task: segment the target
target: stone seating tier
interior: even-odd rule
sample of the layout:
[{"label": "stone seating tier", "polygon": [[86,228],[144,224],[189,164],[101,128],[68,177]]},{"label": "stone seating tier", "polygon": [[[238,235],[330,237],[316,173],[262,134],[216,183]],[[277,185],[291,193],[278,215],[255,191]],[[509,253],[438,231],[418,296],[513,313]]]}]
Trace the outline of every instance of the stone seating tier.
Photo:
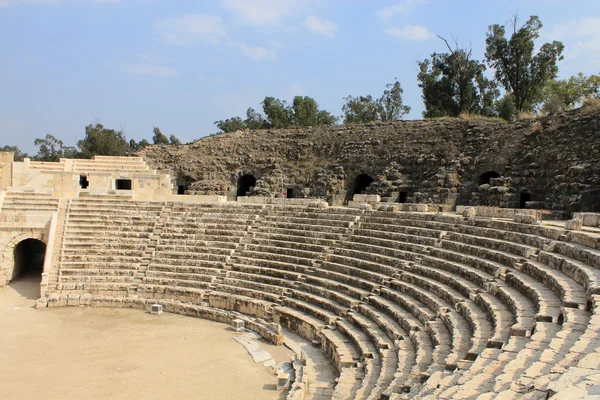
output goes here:
[{"label": "stone seating tier", "polygon": [[310,340],[317,341],[338,367],[340,374],[333,398],[411,398],[464,396],[486,390],[515,397],[531,392],[531,385],[540,393],[559,379],[556,371],[568,371],[581,360],[584,349],[583,340],[599,335],[590,318],[595,302],[600,254],[593,240],[556,228],[477,218],[466,222],[460,216],[410,212],[369,211],[339,208],[315,209],[298,206],[215,204],[189,204],[170,202],[135,202],[91,198],[69,202],[58,268],[60,280],[50,294],[59,304],[64,296],[110,296],[214,307],[278,323]]}]

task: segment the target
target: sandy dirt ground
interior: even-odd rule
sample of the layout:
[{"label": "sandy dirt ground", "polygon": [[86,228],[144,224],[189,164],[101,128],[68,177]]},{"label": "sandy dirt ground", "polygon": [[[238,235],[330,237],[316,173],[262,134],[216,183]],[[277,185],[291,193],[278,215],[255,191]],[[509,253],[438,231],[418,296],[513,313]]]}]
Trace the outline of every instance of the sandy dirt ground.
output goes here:
[{"label": "sandy dirt ground", "polygon": [[[260,363],[255,363],[245,349],[232,338],[236,333],[225,324],[165,313],[157,317],[139,310],[86,308],[34,309],[33,305],[39,291],[39,282],[18,282],[0,289],[0,399],[192,399],[285,399],[285,394],[275,389],[276,377]],[[265,343],[260,347],[270,352],[277,362],[289,361],[290,350]]]}]

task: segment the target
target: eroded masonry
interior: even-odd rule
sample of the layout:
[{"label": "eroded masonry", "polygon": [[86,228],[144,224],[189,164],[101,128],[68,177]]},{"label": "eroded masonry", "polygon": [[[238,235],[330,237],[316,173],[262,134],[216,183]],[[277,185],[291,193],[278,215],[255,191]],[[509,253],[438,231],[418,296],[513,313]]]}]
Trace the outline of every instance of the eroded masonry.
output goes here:
[{"label": "eroded masonry", "polygon": [[[14,162],[10,153],[0,153],[0,287],[27,274],[41,277],[38,307],[86,306],[149,309],[154,304],[172,312],[244,326],[276,344],[286,344],[296,353],[291,375],[281,378],[289,399],[518,399],[569,399],[600,394],[600,214],[591,213],[598,205],[598,114],[577,112],[543,119],[540,127],[529,121],[513,125],[455,120],[321,128],[302,131],[240,132],[207,138],[182,147],[151,147],[140,158],[98,157],[92,160],[62,160],[58,163]],[[333,361],[336,375],[320,375],[313,350]]]}]

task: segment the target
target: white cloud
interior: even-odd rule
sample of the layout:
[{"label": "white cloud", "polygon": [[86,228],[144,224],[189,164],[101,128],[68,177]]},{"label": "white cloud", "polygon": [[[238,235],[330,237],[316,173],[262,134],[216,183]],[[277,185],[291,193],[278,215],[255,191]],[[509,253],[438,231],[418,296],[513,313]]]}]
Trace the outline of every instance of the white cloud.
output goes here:
[{"label": "white cloud", "polygon": [[326,36],[332,38],[339,27],[333,21],[329,20],[322,19],[314,15],[310,15],[304,22],[304,25],[312,32]]},{"label": "white cloud", "polygon": [[248,44],[244,41],[236,40],[230,37],[223,21],[220,17],[209,14],[189,14],[184,16],[167,18],[156,22],[156,30],[166,43],[178,45],[187,45],[197,42],[209,43],[215,45],[223,45],[238,49],[250,59],[255,61],[268,60],[273,60],[277,58],[277,49],[284,47],[273,39],[269,40],[269,47],[253,46]]},{"label": "white cloud", "polygon": [[407,25],[401,28],[394,27],[387,29],[386,33],[393,37],[399,38],[404,40],[417,41],[423,41],[428,40],[434,37],[434,34],[425,27],[418,25]]},{"label": "white cloud", "polygon": [[275,48],[268,49],[263,47],[257,46],[251,46],[244,42],[232,42],[231,45],[239,49],[250,59],[254,61],[273,60],[277,58],[277,52]]},{"label": "white cloud", "polygon": [[227,32],[220,17],[209,14],[190,14],[182,16],[166,18],[161,20],[156,23],[156,29],[166,43],[181,45],[188,45],[195,41],[206,42],[216,44],[221,40],[227,37]]},{"label": "white cloud", "polygon": [[310,8],[311,0],[306,0],[302,1],[298,0],[222,0],[221,4],[225,8],[233,12],[241,23],[258,27],[273,26],[280,24],[281,20],[285,17],[298,14]]},{"label": "white cloud", "polygon": [[562,41],[565,46],[564,54],[565,58],[564,62],[559,64],[560,68],[565,70],[572,74],[579,72],[583,72],[587,74],[597,73],[600,62],[600,17],[587,17],[576,20],[571,20],[560,23],[549,28],[549,30],[543,29],[541,35],[539,43],[543,43],[555,40]]},{"label": "white cloud", "polygon": [[417,7],[427,2],[427,0],[405,0],[391,6],[381,9],[376,12],[377,17],[385,21],[389,20],[398,14],[409,14]]},{"label": "white cloud", "polygon": [[180,71],[171,67],[155,65],[134,64],[132,65],[128,65],[127,68],[128,72],[135,75],[146,75],[164,77],[172,77],[180,75]]}]

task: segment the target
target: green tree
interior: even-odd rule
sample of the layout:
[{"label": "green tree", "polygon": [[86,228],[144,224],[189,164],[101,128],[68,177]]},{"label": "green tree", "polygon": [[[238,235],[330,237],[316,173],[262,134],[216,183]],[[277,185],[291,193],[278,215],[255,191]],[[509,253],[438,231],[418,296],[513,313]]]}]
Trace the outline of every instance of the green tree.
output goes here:
[{"label": "green tree", "polygon": [[17,161],[23,161],[25,157],[26,158],[28,157],[28,153],[23,153],[17,146],[4,145],[6,146],[0,147],[0,152],[10,152],[14,153],[14,160]]},{"label": "green tree", "polygon": [[344,122],[345,124],[350,123],[366,123],[379,120],[381,112],[381,106],[373,99],[371,95],[355,97],[349,96],[343,99],[347,102],[342,107]]},{"label": "green tree", "polygon": [[585,93],[586,91],[586,97],[588,97],[596,99],[600,99],[600,75],[592,75],[587,78]]},{"label": "green tree", "polygon": [[343,99],[346,101],[342,108],[344,123],[364,123],[381,120],[384,121],[392,121],[401,119],[406,114],[410,111],[410,107],[403,104],[402,95],[403,91],[399,82],[395,79],[394,83],[388,84],[382,95],[379,99],[374,99],[371,95],[355,97],[349,96]]},{"label": "green tree", "polygon": [[266,123],[265,119],[262,114],[256,111],[252,108],[248,108],[246,112],[246,118],[243,122],[246,128],[254,130],[257,129],[262,129],[266,127]]},{"label": "green tree", "polygon": [[126,155],[129,149],[129,145],[126,139],[123,131],[117,131],[105,128],[99,122],[94,125],[92,124],[86,126],[84,139],[78,141],[78,146],[81,150],[77,157],[90,158],[95,155],[116,156],[122,156]]},{"label": "green tree", "polygon": [[411,107],[404,105],[402,97],[403,91],[400,83],[396,79],[394,83],[387,84],[382,96],[379,100],[380,108],[380,117],[382,121],[394,121],[402,119],[402,117],[410,112]]},{"label": "green tree", "polygon": [[541,110],[547,113],[558,113],[573,109],[580,106],[586,98],[600,98],[600,76],[596,75],[585,76],[582,72],[565,80],[554,80],[547,82],[543,92],[543,98],[541,104]]},{"label": "green tree", "polygon": [[292,116],[293,124],[300,127],[314,126],[318,125],[318,118],[319,108],[317,102],[313,98],[306,96],[295,96],[292,103]]},{"label": "green tree", "polygon": [[516,14],[512,22],[512,33],[510,39],[506,39],[506,27],[498,24],[490,26],[486,38],[486,51],[485,55],[488,65],[495,70],[496,80],[500,82],[507,92],[512,93],[517,111],[531,111],[540,98],[543,89],[547,82],[555,78],[558,71],[557,63],[563,59],[562,53],[564,49],[562,42],[556,41],[543,44],[535,55],[535,40],[539,38],[539,34],[542,24],[538,16],[531,16],[524,26],[518,27]]},{"label": "green tree", "polygon": [[325,110],[320,110],[318,103],[313,98],[306,96],[297,96],[293,98],[292,107],[292,120],[294,125],[300,127],[304,127],[322,125],[332,125],[337,122],[337,118],[327,111]]},{"label": "green tree", "polygon": [[149,145],[149,142],[145,139],[140,140],[142,141],[137,142],[133,139],[132,138],[129,142],[128,147],[127,154],[133,154],[138,152],[144,148]]},{"label": "green tree", "polygon": [[166,135],[163,134],[158,127],[154,127],[153,130],[153,143],[157,145],[164,144],[169,144],[169,140]]},{"label": "green tree", "polygon": [[261,104],[267,121],[268,127],[278,129],[283,128],[287,128],[293,124],[293,112],[290,106],[288,106],[286,101],[267,96]]},{"label": "green tree", "polygon": [[174,135],[172,133],[169,138],[170,144],[175,145],[181,145],[181,143],[179,139]]},{"label": "green tree", "polygon": [[330,126],[335,125],[337,124],[338,118],[328,111],[324,110],[320,110],[318,113],[317,118],[317,125],[326,125]]},{"label": "green tree", "polygon": [[35,138],[34,145],[39,148],[37,155],[33,157],[34,160],[39,161],[55,162],[62,158],[74,158],[77,153],[75,148],[70,146],[65,146],[63,141],[58,139],[52,135],[48,134],[43,138]]},{"label": "green tree", "polygon": [[472,50],[460,48],[455,39],[455,48],[451,47],[446,39],[439,36],[445,43],[449,51],[448,53],[433,53],[429,59],[418,62],[419,70],[417,77],[421,89],[425,107],[424,117],[429,118],[447,116],[457,116],[462,113],[489,115],[493,113],[493,102],[499,94],[495,83],[484,76],[486,68],[484,64],[472,58]]},{"label": "green tree", "polygon": [[558,113],[573,109],[582,102],[584,98],[588,95],[588,78],[581,73],[573,77],[572,75],[568,80],[554,80],[548,81],[543,90],[543,98],[541,106],[541,111],[548,113]]},{"label": "green tree", "polygon": [[494,107],[496,115],[501,118],[507,121],[511,121],[511,122],[516,120],[517,112],[515,102],[512,94],[508,93],[501,98],[495,102]]},{"label": "green tree", "polygon": [[215,125],[223,132],[233,132],[247,128],[244,122],[240,117],[234,117],[224,120],[215,121]]}]

